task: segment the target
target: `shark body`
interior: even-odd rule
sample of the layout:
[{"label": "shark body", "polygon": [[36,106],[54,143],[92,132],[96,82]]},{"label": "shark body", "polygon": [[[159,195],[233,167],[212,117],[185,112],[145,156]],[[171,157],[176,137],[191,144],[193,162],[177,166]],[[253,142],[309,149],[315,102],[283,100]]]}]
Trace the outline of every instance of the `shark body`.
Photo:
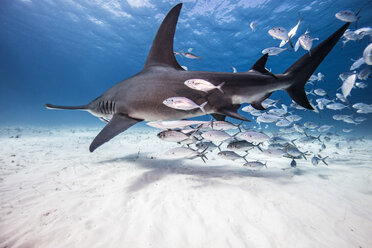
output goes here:
[{"label": "shark body", "polygon": [[[135,75],[118,83],[90,103],[80,106],[61,106],[46,104],[47,109],[74,109],[88,111],[95,116],[107,120],[107,124],[95,138],[89,148],[91,152],[120,133],[139,122],[144,121],[184,119],[204,115],[200,109],[187,111],[170,108],[163,104],[164,100],[171,97],[186,97],[199,104],[209,101],[204,110],[218,120],[224,120],[226,116],[247,121],[245,117],[239,115],[237,111],[242,103],[249,103],[257,109],[264,110],[260,103],[277,90],[286,90],[292,99],[300,105],[308,109],[313,109],[309,102],[305,93],[304,87],[307,81],[322,61],[332,49],[348,27],[350,23],[344,25],[324,41],[311,50],[311,56],[307,53],[299,59],[282,74],[273,74],[266,69],[265,65],[268,58],[268,54],[263,55],[253,66],[249,71],[240,73],[195,71],[186,71],[180,66],[175,58],[173,50],[173,41],[176,27],[182,4],[178,4],[170,10],[159,28],[142,71]],[[217,90],[212,90],[208,92],[198,91],[187,87],[184,82],[190,79],[203,79],[215,85],[225,82],[223,88],[224,94]]]}]

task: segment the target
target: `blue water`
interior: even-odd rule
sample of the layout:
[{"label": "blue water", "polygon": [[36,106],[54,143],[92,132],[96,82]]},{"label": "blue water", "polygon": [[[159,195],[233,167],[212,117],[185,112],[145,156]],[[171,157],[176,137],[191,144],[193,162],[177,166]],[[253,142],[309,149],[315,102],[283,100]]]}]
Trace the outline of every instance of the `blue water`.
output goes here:
[{"label": "blue water", "polygon": [[[46,126],[69,125],[101,125],[98,119],[86,112],[74,111],[53,111],[45,109],[43,105],[47,103],[66,105],[80,105],[90,102],[116,83],[140,71],[143,65],[155,34],[164,16],[179,1],[163,1],[145,0],[139,1],[37,0],[0,0],[0,105],[1,125],[37,125]],[[240,71],[246,71],[261,55],[261,49],[278,45],[280,41],[271,39],[267,32],[271,27],[281,26],[289,30],[298,22],[298,12],[304,19],[297,33],[295,40],[308,29],[312,37],[318,37],[321,42],[344,23],[334,17],[336,12],[348,9],[355,12],[362,7],[358,27],[372,26],[372,1],[335,0],[331,1],[279,1],[273,0],[233,1],[222,0],[210,1],[196,1],[188,0],[184,2],[175,36],[175,51],[192,48],[192,52],[202,57],[201,61],[177,57],[180,64],[192,70],[230,71],[232,64]],[[341,85],[338,75],[349,70],[353,59],[361,58],[363,49],[371,42],[368,36],[357,42],[348,42],[343,50],[341,41],[317,69],[325,75],[325,82],[316,83],[316,88],[324,88],[333,99],[336,91]],[[335,121],[330,118],[334,114],[351,114],[367,117],[367,121],[358,126],[356,133],[368,134],[372,123],[371,115],[357,115],[354,109],[341,111],[323,110],[320,115],[314,113],[300,111],[296,112],[307,120],[336,126],[354,128],[353,125]],[[270,56],[267,66],[275,73],[283,72],[306,51],[301,49],[297,52],[284,52],[277,56]],[[372,85],[364,89],[354,89],[349,99],[351,103],[362,102],[372,104]],[[271,98],[281,98],[283,103],[290,104],[290,98],[285,92],[276,92]],[[256,32],[252,32],[248,25],[255,20],[258,24]],[[366,83],[372,84],[370,78]],[[315,40],[314,46],[320,42]]]}]

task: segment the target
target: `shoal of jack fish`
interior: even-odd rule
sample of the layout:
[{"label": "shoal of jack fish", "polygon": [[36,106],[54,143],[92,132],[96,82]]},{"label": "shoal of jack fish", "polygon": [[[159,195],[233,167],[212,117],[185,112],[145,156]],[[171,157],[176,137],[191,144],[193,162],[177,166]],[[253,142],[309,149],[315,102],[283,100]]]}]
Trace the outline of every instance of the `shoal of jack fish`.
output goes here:
[{"label": "shoal of jack fish", "polygon": [[[147,125],[164,130],[156,135],[165,142],[173,142],[180,145],[165,152],[164,157],[172,159],[189,159],[200,158],[206,163],[208,153],[215,153],[223,159],[235,161],[246,167],[260,169],[268,166],[266,162],[253,159],[251,155],[261,153],[267,157],[288,158],[288,168],[297,166],[296,160],[306,159],[314,166],[323,165],[328,165],[327,156],[321,155],[327,149],[327,145],[337,134],[332,131],[333,125],[323,125],[313,122],[301,123],[302,117],[293,113],[298,110],[303,112],[305,109],[293,102],[288,106],[270,98],[261,103],[268,110],[264,111],[257,110],[249,105],[242,108],[241,110],[248,113],[255,119],[256,125],[252,128],[247,128],[244,123],[236,124],[225,121],[211,121],[180,120],[149,122]],[[359,102],[351,103],[348,99],[352,91],[356,91],[367,87],[371,72],[372,58],[372,44],[371,42],[357,58],[351,60],[350,71],[339,73],[340,91],[334,96],[330,96],[327,91],[321,88],[326,77],[323,73],[318,72],[310,77],[308,83],[312,88],[307,94],[317,114],[326,108],[334,111],[333,120],[346,123],[349,127],[342,129],[344,133],[352,132],[354,127],[368,119],[362,115],[372,113],[372,104]],[[296,51],[301,47],[310,53],[314,42],[317,42],[318,38],[312,38],[310,30],[306,30],[305,34],[300,34],[294,47],[293,44],[297,30],[303,19],[299,18],[298,22],[289,32],[283,27],[273,27],[267,32],[270,36],[280,41],[279,45],[263,49],[262,54],[277,55],[286,51]],[[163,103],[168,107],[188,111],[199,107],[204,113],[204,107],[208,102],[198,105],[186,97],[166,98]],[[372,27],[364,27],[354,30],[347,30],[343,36],[342,46],[346,47],[348,42],[357,42],[366,38],[372,40]],[[206,92],[218,89],[223,95],[223,82],[217,85],[212,82],[196,78],[191,78],[185,81],[185,85],[192,89]],[[347,22],[357,22],[359,18],[359,11],[355,13],[349,10],[342,10],[335,14],[336,19]],[[186,52],[175,52],[176,55],[189,59],[199,59],[202,57],[191,53],[191,48]],[[269,124],[278,126],[280,133],[265,133],[262,129],[267,129]],[[251,21],[250,27],[254,33],[259,27],[258,21]],[[352,109],[356,114],[346,115],[341,112],[346,108]],[[318,150],[307,151],[306,145],[318,146]],[[348,142],[356,141],[356,138],[348,138]],[[237,72],[236,68],[232,65],[233,72]],[[335,143],[336,148],[341,145],[339,143]],[[281,48],[287,44],[288,48]]]}]

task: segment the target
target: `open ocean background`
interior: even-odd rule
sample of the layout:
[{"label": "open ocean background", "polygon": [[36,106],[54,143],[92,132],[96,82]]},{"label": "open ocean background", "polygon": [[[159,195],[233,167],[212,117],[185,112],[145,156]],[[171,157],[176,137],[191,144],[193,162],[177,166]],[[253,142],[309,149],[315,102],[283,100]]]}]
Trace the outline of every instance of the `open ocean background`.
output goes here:
[{"label": "open ocean background", "polygon": [[[178,1],[131,0],[125,1],[74,0],[0,0],[0,104],[1,126],[35,125],[40,126],[94,126],[105,125],[85,111],[53,111],[45,109],[44,104],[49,103],[61,105],[79,105],[88,103],[118,82],[139,72],[142,68],[157,30],[164,16]],[[268,35],[267,31],[272,27],[281,26],[289,30],[297,24],[300,14],[304,19],[299,28],[293,42],[308,29],[312,37],[318,37],[321,41],[314,41],[314,47],[344,24],[333,15],[340,10],[351,10],[355,12],[362,7],[358,27],[372,26],[372,1],[331,0],[299,1],[250,0],[232,1],[222,0],[206,1],[185,0],[176,31],[174,49],[175,51],[192,49],[192,53],[202,57],[201,61],[176,57],[180,64],[186,66],[191,70],[232,71],[231,65],[235,66],[239,72],[248,70],[261,55],[261,51],[267,47],[278,46],[280,42]],[[317,82],[315,88],[324,88],[333,99],[342,82],[337,78],[340,73],[349,71],[353,59],[360,58],[365,47],[372,41],[367,35],[363,40],[357,42],[349,41],[343,49],[341,41],[322,63],[316,72],[322,72],[325,76],[325,82]],[[332,114],[352,114],[369,118],[357,127],[351,135],[358,132],[362,135],[370,134],[372,122],[372,114],[362,115],[356,114],[354,109],[336,111],[325,109],[320,115],[306,111],[295,111],[307,121],[337,126],[339,131],[343,128],[355,128],[353,124],[333,121]],[[298,52],[284,52],[276,56],[270,56],[267,66],[275,73],[282,73],[306,51],[300,48]],[[353,89],[348,100],[352,103],[362,102],[372,104],[372,84],[364,89]],[[271,98],[279,99],[287,105],[291,102],[289,96],[284,92],[275,92]],[[252,32],[249,26],[252,20],[258,23],[256,32]],[[368,79],[365,83],[370,84],[372,80]],[[353,23],[350,28],[356,29]],[[307,91],[312,88],[308,84]],[[245,116],[251,118],[247,112]]]}]

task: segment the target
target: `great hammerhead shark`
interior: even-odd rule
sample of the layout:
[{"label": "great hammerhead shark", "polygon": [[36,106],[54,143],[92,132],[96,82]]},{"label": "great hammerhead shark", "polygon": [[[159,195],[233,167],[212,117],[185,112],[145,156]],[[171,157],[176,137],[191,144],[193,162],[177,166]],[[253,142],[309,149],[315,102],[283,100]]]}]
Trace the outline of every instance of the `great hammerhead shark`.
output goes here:
[{"label": "great hammerhead shark", "polygon": [[[84,110],[109,122],[95,138],[88,149],[92,151],[138,122],[145,121],[181,119],[205,115],[200,109],[188,110],[188,111],[171,108],[163,104],[164,100],[171,97],[185,97],[193,101],[197,104],[207,103],[204,110],[218,120],[224,120],[226,116],[242,120],[248,120],[237,113],[242,103],[250,103],[255,109],[264,110],[261,102],[270,96],[274,91],[285,90],[294,101],[306,109],[313,109],[306,96],[304,87],[307,81],[319,65],[336,44],[350,24],[345,24],[325,40],[311,50],[311,54],[305,54],[292,65],[282,74],[273,74],[266,69],[265,65],[268,58],[268,54],[263,55],[253,66],[249,71],[239,73],[196,71],[185,71],[178,63],[173,52],[173,43],[176,26],[182,6],[182,2],[171,9],[160,26],[156,35],[142,71],[135,75],[118,83],[90,103],[80,106],[58,106],[50,104],[45,104],[48,109],[67,109]],[[226,82],[223,87],[224,94],[217,90],[213,90],[209,92],[197,91],[186,86],[184,82],[190,79],[203,79],[216,85]]]}]

